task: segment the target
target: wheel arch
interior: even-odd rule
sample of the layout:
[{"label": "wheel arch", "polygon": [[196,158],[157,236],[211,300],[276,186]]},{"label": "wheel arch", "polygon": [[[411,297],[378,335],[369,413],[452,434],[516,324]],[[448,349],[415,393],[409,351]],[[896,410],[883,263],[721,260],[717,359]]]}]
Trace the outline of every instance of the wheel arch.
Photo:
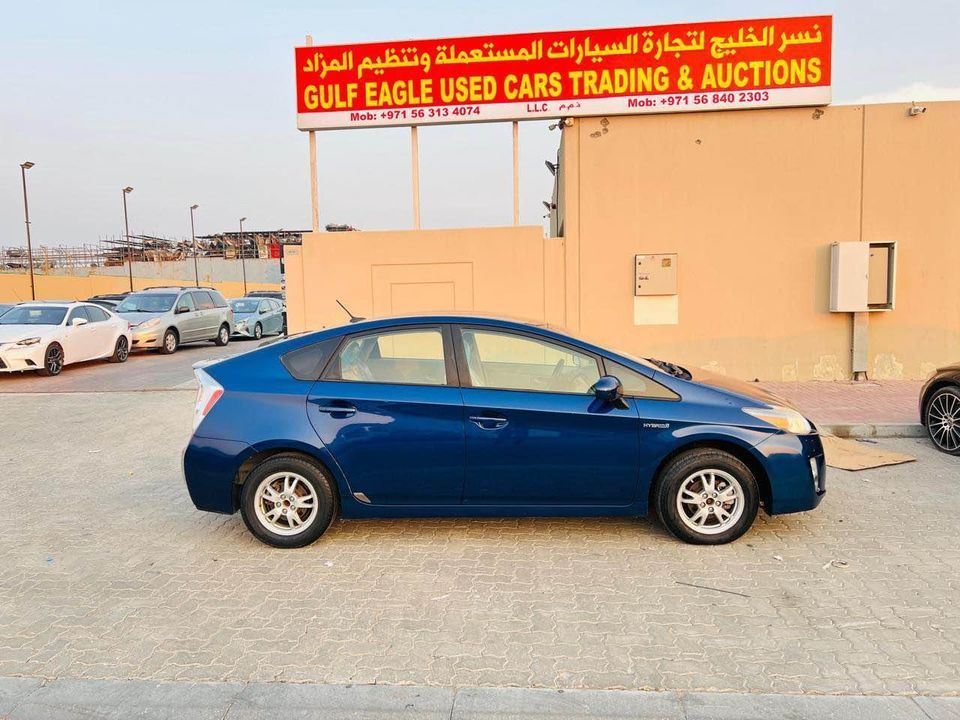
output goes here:
[{"label": "wheel arch", "polygon": [[730,438],[711,437],[709,438],[692,438],[687,442],[675,448],[661,459],[653,474],[648,491],[647,503],[648,508],[654,508],[654,494],[663,474],[664,470],[673,459],[686,452],[696,449],[708,448],[727,452],[745,464],[754,476],[757,482],[762,506],[766,509],[770,508],[772,504],[772,490],[769,477],[762,463],[749,447]]},{"label": "wheel arch", "polygon": [[314,452],[299,447],[288,445],[278,445],[258,450],[245,459],[238,468],[234,478],[232,493],[234,509],[240,509],[240,495],[246,479],[253,470],[264,461],[280,455],[290,455],[320,466],[333,480],[334,490],[338,507],[342,507],[343,490],[340,485],[341,481],[339,476],[324,459]]},{"label": "wheel arch", "polygon": [[960,390],[960,381],[956,378],[943,378],[933,383],[926,391],[921,399],[920,412],[920,422],[925,428],[926,424],[926,413],[928,404],[935,393],[947,387],[951,387]]}]

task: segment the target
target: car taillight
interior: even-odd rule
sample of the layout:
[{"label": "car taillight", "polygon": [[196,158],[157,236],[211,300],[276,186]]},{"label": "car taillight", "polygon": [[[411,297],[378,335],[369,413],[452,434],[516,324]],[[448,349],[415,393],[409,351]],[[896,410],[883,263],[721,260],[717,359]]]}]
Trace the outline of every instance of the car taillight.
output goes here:
[{"label": "car taillight", "polygon": [[205,417],[224,393],[223,387],[218,383],[207,373],[201,369],[197,368],[194,371],[199,384],[194,416],[193,428],[196,429]]}]

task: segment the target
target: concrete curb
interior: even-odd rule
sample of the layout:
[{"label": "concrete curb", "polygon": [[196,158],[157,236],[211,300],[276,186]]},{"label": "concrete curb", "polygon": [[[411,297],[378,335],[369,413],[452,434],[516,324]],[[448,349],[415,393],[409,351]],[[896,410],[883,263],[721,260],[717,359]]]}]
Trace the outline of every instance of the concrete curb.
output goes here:
[{"label": "concrete curb", "polygon": [[768,720],[781,717],[826,718],[833,720],[924,720],[959,717],[960,697],[909,696],[805,695],[609,690],[561,690],[513,688],[293,684],[289,683],[244,683],[162,682],[142,680],[108,680],[0,678],[0,717],[12,720],[58,720],[62,718],[139,718],[181,720],[248,720],[278,717],[301,719],[419,718],[435,720],[585,720],[589,718],[648,720]]},{"label": "concrete curb", "polygon": [[926,436],[926,430],[922,424],[914,423],[817,423],[817,427],[822,433],[833,435],[840,438],[918,438]]}]

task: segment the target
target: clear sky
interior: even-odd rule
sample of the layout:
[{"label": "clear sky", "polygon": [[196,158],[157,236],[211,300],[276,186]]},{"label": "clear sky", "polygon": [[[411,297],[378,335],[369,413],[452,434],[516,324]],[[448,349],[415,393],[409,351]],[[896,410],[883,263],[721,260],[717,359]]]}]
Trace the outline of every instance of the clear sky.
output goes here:
[{"label": "clear sky", "polygon": [[[834,13],[834,102],[960,99],[960,3],[950,0],[800,0],[785,3],[768,0],[581,0],[454,2],[407,0],[403,2],[249,1],[77,2],[1,0],[0,13],[0,245],[24,244],[23,210],[19,163],[29,159],[37,164],[28,175],[34,243],[52,245],[95,243],[98,237],[122,234],[121,187],[130,184],[131,233],[189,237],[189,204],[198,203],[197,234],[236,229],[238,217],[247,216],[246,228],[309,228],[310,214],[307,136],[296,130],[292,48],[311,32],[317,44],[825,13]],[[422,225],[432,227],[510,224],[512,216],[510,124],[423,127],[420,132]],[[319,132],[321,222],[345,222],[364,229],[405,228],[412,224],[409,132],[406,128]],[[540,224],[552,183],[543,161],[554,157],[559,137],[542,122],[521,123],[521,221]]]}]

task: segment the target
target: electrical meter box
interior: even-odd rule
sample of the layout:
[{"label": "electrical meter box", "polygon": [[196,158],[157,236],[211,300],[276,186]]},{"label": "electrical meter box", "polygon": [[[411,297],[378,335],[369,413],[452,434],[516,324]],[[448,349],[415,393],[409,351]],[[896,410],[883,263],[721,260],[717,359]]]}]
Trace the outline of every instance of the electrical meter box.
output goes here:
[{"label": "electrical meter box", "polygon": [[666,254],[639,254],[635,256],[635,296],[664,295],[677,295],[677,260],[678,256],[675,252]]},{"label": "electrical meter box", "polygon": [[830,312],[859,312],[893,310],[894,305],[894,295],[896,271],[896,242],[846,242],[831,244]]}]

